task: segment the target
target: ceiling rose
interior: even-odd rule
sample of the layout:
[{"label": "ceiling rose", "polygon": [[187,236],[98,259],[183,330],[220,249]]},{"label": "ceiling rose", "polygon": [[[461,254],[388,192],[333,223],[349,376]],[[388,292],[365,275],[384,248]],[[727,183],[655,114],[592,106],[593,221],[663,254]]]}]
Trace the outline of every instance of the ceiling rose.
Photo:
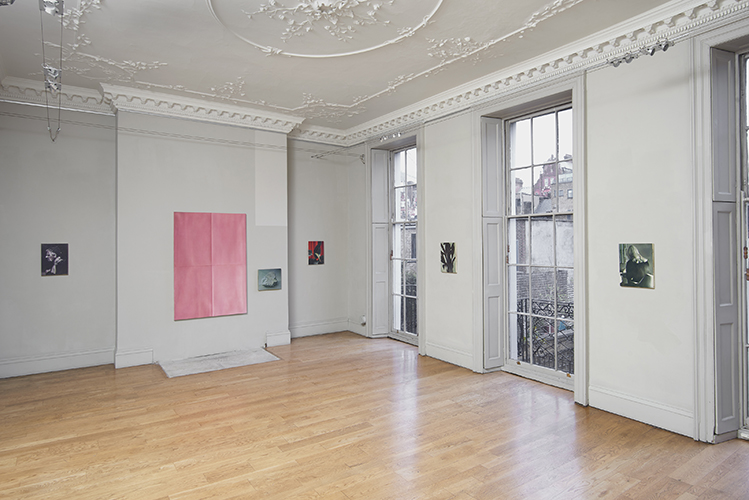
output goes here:
[{"label": "ceiling rose", "polygon": [[211,12],[220,23],[241,39],[267,53],[299,57],[316,58],[338,57],[370,51],[399,41],[414,34],[418,30],[426,25],[439,8],[443,0],[431,0],[416,2],[405,0],[207,0]]}]

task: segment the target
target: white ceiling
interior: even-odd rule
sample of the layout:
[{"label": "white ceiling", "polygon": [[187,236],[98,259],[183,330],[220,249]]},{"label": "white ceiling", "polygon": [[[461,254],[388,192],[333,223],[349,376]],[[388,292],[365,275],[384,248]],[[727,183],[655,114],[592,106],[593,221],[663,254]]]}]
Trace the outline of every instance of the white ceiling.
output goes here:
[{"label": "white ceiling", "polygon": [[[100,90],[99,83],[131,88],[133,93],[147,91],[171,94],[179,98],[199,99],[297,117],[304,127],[349,130],[445,91],[540,56],[669,3],[665,0],[67,0],[65,6],[63,85]],[[16,0],[13,5],[0,7],[0,76],[41,81],[40,13],[37,0]],[[59,41],[59,24],[54,27],[55,18],[44,14],[48,58]]]}]

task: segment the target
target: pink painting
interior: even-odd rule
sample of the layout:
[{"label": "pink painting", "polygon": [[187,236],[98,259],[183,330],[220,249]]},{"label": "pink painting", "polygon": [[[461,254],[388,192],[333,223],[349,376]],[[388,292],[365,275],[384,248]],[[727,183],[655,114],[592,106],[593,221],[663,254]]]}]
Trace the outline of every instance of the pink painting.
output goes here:
[{"label": "pink painting", "polygon": [[246,234],[246,214],[189,213],[174,212],[174,298],[175,302],[174,317],[178,320],[247,313]]}]

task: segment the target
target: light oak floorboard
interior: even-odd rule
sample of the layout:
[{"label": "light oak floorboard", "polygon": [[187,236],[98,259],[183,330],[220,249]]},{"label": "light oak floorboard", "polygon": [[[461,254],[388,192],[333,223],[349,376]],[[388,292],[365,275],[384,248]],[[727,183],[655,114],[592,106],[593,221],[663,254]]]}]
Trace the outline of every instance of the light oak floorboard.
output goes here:
[{"label": "light oak floorboard", "polygon": [[635,500],[645,498],[692,500],[749,498],[749,443],[735,440],[711,446],[612,414],[574,404],[572,393],[504,373],[480,374],[418,354],[414,347],[387,339],[370,340],[348,332],[292,340],[291,345],[268,348],[280,361],[170,379],[155,365],[120,369],[104,366],[0,380],[0,498],[36,500],[75,499],[87,500],[318,499],[340,500],[419,499],[488,500],[509,498]]}]

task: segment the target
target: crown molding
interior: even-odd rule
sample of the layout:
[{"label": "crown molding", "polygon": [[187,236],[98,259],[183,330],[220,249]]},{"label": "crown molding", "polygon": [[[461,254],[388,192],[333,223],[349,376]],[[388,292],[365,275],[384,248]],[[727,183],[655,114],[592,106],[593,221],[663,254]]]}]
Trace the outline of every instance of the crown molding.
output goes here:
[{"label": "crown molding", "polygon": [[[605,66],[609,60],[629,52],[633,53],[659,40],[668,39],[673,42],[679,42],[745,17],[749,16],[749,0],[675,0],[611,28],[562,47],[538,57],[473,81],[347,130],[338,132],[332,144],[349,146],[374,140],[393,132],[416,129],[422,124],[470,109],[479,110],[492,106],[498,101],[525,88]],[[324,142],[328,139],[324,133],[315,133],[318,129],[306,127],[295,134],[308,140]]]},{"label": "crown molding", "polygon": [[[62,104],[65,108],[108,113],[122,110],[205,121],[284,133],[295,139],[343,147],[369,142],[394,132],[415,130],[425,123],[468,110],[481,111],[526,88],[606,66],[610,60],[628,53],[635,53],[642,48],[664,39],[677,43],[730,23],[749,17],[749,0],[675,0],[613,27],[519,64],[449,90],[347,130],[303,125],[304,117],[244,106],[102,83],[100,91],[63,86]],[[45,93],[42,82],[5,77],[0,85],[0,100],[45,105]],[[475,56],[468,47],[464,57]]]},{"label": "crown molding", "polygon": [[143,90],[127,87],[110,85],[100,84],[105,101],[115,110],[130,111],[165,116],[200,120],[220,124],[224,124],[283,133],[287,134],[302,124],[303,118],[289,115],[258,110],[252,108],[218,103]]},{"label": "crown molding", "polygon": [[[45,89],[42,81],[31,80],[12,77],[5,77],[0,84],[0,100],[22,104],[47,105],[47,98]],[[112,109],[103,99],[101,93],[91,89],[69,86],[64,86],[60,95],[61,99],[60,106],[65,109],[106,114],[112,115]],[[52,98],[49,102],[57,107],[57,98]]]}]

